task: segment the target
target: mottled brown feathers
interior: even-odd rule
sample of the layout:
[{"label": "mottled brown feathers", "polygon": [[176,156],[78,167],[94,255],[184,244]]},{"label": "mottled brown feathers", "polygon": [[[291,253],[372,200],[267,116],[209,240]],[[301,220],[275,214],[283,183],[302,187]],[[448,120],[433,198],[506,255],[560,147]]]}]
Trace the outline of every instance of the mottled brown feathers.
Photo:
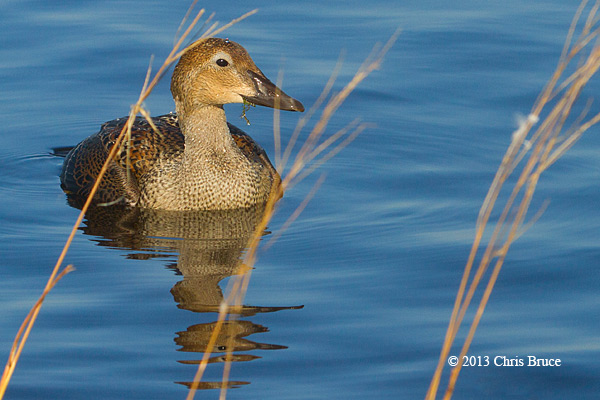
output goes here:
[{"label": "mottled brown feathers", "polygon": [[[179,127],[176,113],[151,118],[159,132],[154,132],[144,117],[137,117],[132,127],[131,139],[122,149],[110,166],[94,198],[95,202],[108,203],[117,202],[132,205],[137,204],[141,193],[137,182],[149,173],[161,157],[173,160],[181,159],[184,151],[184,137]],[[97,176],[123,127],[128,120],[124,117],[103,124],[99,132],[89,137],[69,152],[65,160],[61,174],[61,186],[66,193],[75,200],[84,200],[88,196]],[[240,129],[228,123],[232,138],[243,155],[253,161],[264,165],[271,173],[275,181],[279,183],[279,175],[273,167],[265,151],[248,135]]]}]

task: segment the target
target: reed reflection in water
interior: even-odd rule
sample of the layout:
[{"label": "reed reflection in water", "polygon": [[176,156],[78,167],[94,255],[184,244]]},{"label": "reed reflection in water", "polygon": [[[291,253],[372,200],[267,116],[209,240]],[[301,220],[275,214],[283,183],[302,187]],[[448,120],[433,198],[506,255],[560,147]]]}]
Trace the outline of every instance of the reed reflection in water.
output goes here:
[{"label": "reed reflection in water", "polygon": [[[88,209],[82,230],[85,235],[94,236],[99,245],[116,249],[129,250],[127,257],[141,260],[177,257],[177,264],[166,265],[184,278],[174,285],[171,291],[178,308],[200,313],[217,313],[224,295],[219,284],[223,279],[238,273],[245,248],[263,214],[264,206],[243,209],[214,211],[165,211],[113,206],[108,207],[96,206]],[[231,312],[235,317],[226,322],[212,351],[217,355],[210,358],[209,363],[224,363],[226,358],[223,353],[230,352],[232,362],[251,361],[261,357],[255,354],[241,353],[257,350],[272,350],[287,349],[282,345],[261,343],[245,338],[256,333],[267,332],[268,328],[237,317],[250,317],[256,314],[291,309],[299,309],[304,306],[281,307],[249,306],[231,307]],[[201,353],[205,351],[216,321],[188,326],[188,329],[176,331],[175,343],[180,346],[179,352]],[[220,388],[223,382],[201,382],[200,389]],[[240,381],[228,381],[227,386],[235,387],[251,383]],[[197,365],[200,360],[177,360],[183,364]],[[188,386],[191,382],[176,382]],[[75,208],[80,204],[70,202]]]}]

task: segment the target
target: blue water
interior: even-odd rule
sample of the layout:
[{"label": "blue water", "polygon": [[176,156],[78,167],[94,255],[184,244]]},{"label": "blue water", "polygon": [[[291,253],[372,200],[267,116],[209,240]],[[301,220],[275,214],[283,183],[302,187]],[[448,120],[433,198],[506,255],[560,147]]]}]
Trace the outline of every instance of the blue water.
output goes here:
[{"label": "blue water", "polygon": [[[228,392],[229,398],[292,399],[423,398],[434,370],[474,230],[477,213],[516,124],[517,114],[527,114],[554,68],[578,1],[396,1],[375,0],[368,2],[261,2],[259,12],[223,34],[245,46],[259,67],[274,80],[283,68],[285,91],[309,106],[315,101],[344,49],[344,63],[336,90],[349,79],[376,42],[384,42],[399,26],[403,31],[381,67],[353,93],[330,124],[331,133],[357,117],[376,124],[321,169],[327,179],[301,217],[269,249],[260,253],[245,301],[248,308],[236,326],[236,361],[230,379],[239,387]],[[57,181],[62,159],[50,155],[54,147],[73,145],[97,130],[102,122],[126,115],[140,90],[151,53],[159,63],[168,53],[188,2],[99,1],[5,1],[0,4],[0,116],[3,123],[0,138],[0,356],[6,357],[19,325],[41,291],[79,211],[69,207]],[[143,224],[89,218],[76,237],[66,261],[78,268],[61,281],[46,301],[7,392],[7,399],[149,399],[184,398],[197,366],[188,362],[201,358],[202,335],[216,319],[214,308],[231,272],[222,261],[236,260],[244,232],[230,240],[162,239],[188,236],[167,229],[187,229],[177,217],[160,226],[150,215]],[[454,398],[593,399],[600,389],[600,363],[598,272],[600,218],[597,205],[600,197],[599,128],[594,128],[542,178],[531,209],[550,199],[548,210],[512,247],[469,353],[476,356],[561,358],[561,367],[468,367],[461,371]],[[257,108],[248,112],[252,125],[244,127],[240,106],[227,106],[229,120],[246,130],[273,156],[271,109]],[[313,177],[287,192],[269,229],[275,232],[311,189]],[[201,5],[225,23],[254,7],[247,1],[206,1]],[[171,111],[173,106],[166,78],[145,104],[154,115]],[[282,132],[289,137],[299,115],[282,113]],[[223,364],[213,363],[208,366],[205,382],[219,382]],[[202,390],[195,398],[217,399],[217,390]],[[583,97],[599,94],[597,80]],[[215,255],[216,261],[196,260],[204,254]]]}]

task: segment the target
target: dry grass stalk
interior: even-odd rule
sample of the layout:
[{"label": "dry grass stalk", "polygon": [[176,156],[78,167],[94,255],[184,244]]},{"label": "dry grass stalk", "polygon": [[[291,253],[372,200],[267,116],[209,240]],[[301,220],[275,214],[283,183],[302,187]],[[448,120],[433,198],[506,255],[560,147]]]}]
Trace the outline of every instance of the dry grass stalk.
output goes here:
[{"label": "dry grass stalk", "polygon": [[18,360],[42,305],[45,298],[50,291],[62,277],[74,269],[72,265],[68,265],[58,273],[51,277],[48,282],[41,295],[27,315],[18,331],[12,346],[9,356],[0,384],[0,399],[2,399],[4,395],[16,366]]},{"label": "dry grass stalk", "polygon": [[[275,210],[275,204],[283,192],[294,184],[300,172],[305,172],[300,178],[307,176],[306,166],[339,139],[345,136],[344,140],[315,162],[308,173],[338,152],[366,128],[365,124],[354,123],[333,135],[324,142],[316,146],[331,117],[356,86],[381,64],[384,56],[398,36],[399,30],[390,39],[383,48],[376,51],[366,60],[354,77],[341,92],[332,97],[325,107],[321,116],[279,187],[274,189],[267,203],[265,214],[249,243],[245,259],[238,272],[239,279],[234,280],[228,296],[221,305],[217,323],[210,339],[187,398],[193,398],[207,364],[211,349],[214,345],[230,309],[235,309],[235,305],[241,305],[249,283],[251,266],[255,263],[257,251],[260,239]],[[47,294],[64,275],[73,270],[71,265],[60,269],[76,232],[89,208],[102,178],[106,172],[109,162],[130,140],[132,126],[138,113],[146,118],[154,130],[157,130],[143,104],[170,65],[176,61],[187,49],[181,47],[205,12],[203,8],[196,15],[180,37],[175,42],[172,50],[151,80],[151,67],[149,67],[142,90],[136,103],[132,106],[128,120],[107,157],[107,161],[101,169],[86,201],[83,206],[51,274],[45,289],[25,320],[18,333],[0,385],[0,400],[1,400],[12,375],[22,349]],[[285,156],[278,164],[278,170],[282,172],[300,131],[327,96],[333,84],[333,77],[326,87],[314,108],[300,122],[285,152]],[[253,10],[219,28],[215,22],[198,38],[214,36],[230,26],[257,12]],[[228,353],[224,371],[223,387],[220,398],[224,398],[231,364],[231,353]],[[178,33],[183,29],[197,1],[194,1],[184,18],[179,28]],[[286,227],[297,216],[310,197],[310,195],[285,225]],[[275,129],[276,142],[280,143],[279,131]],[[212,15],[208,18],[207,23],[212,19]]]},{"label": "dry grass stalk", "polygon": [[[436,397],[443,369],[458,331],[477,288],[489,266],[495,262],[458,358],[458,364],[451,371],[444,399],[451,398],[462,364],[461,360],[467,353],[510,246],[523,230],[528,209],[541,174],[570,148],[584,132],[600,120],[600,112],[582,123],[586,116],[588,107],[577,117],[574,125],[562,134],[564,125],[583,89],[600,67],[600,45],[596,42],[587,55],[582,53],[589,43],[597,39],[600,28],[596,26],[599,1],[592,7],[577,39],[573,42],[573,37],[586,4],[584,0],[578,9],[571,25],[563,51],[556,70],[534,105],[530,114],[513,134],[511,143],[494,178],[478,216],[475,237],[459,288],[436,370],[425,399],[432,400]],[[476,256],[484,247],[481,243],[489,219],[503,185],[527,156],[526,161],[493,229],[478,266],[467,289]],[[580,56],[582,61],[573,73],[558,84],[567,68],[576,56]],[[532,135],[532,127],[538,122],[539,114],[547,108],[551,108],[546,117]]]},{"label": "dry grass stalk", "polygon": [[[74,237],[90,205],[101,180],[107,169],[109,163],[128,141],[131,135],[131,129],[136,116],[140,114],[144,116],[156,131],[148,112],[143,108],[143,103],[167,70],[187,49],[181,47],[200,19],[204,14],[206,10],[200,9],[183,33],[175,42],[172,50],[162,65],[151,80],[151,67],[149,67],[142,90],[137,101],[132,107],[126,124],[117,139],[91,190],[90,194],[73,226],[60,255],[53,269],[42,294],[25,319],[16,336],[0,383],[0,400],[2,399],[13,373],[22,350],[25,344],[46,296],[49,292],[62,277],[74,269],[70,264],[61,270],[62,264]],[[257,10],[253,10],[219,28],[215,22],[199,38],[212,36],[218,34],[228,27],[257,12]],[[184,27],[196,4],[197,0],[192,3],[182,22],[179,31]]]},{"label": "dry grass stalk", "polygon": [[[221,304],[217,322],[195,376],[194,381],[188,393],[187,400],[193,399],[209,360],[211,352],[226,318],[235,319],[235,315],[230,314],[230,310],[241,306],[248,287],[251,275],[251,267],[255,264],[261,238],[275,212],[276,203],[283,193],[306,176],[306,172],[310,172],[337,153],[367,127],[367,124],[354,122],[323,140],[322,139],[330,119],[343,102],[362,80],[381,65],[385,55],[401,33],[398,29],[383,47],[374,49],[372,53],[365,61],[351,80],[340,92],[331,97],[324,107],[321,115],[298,152],[288,172],[283,174],[292,151],[301,130],[327,97],[334,83],[335,75],[331,78],[315,105],[299,123],[282,157],[276,156],[278,170],[283,176],[281,185],[273,190],[265,207],[264,215],[247,246],[247,251],[240,269],[230,282],[226,297]],[[225,399],[228,385],[228,379],[231,367],[232,345],[228,343],[220,399]],[[299,207],[285,223],[276,236],[298,216],[322,181],[322,176]],[[275,143],[281,143],[278,126],[274,127]],[[232,341],[234,335],[228,335]]]}]

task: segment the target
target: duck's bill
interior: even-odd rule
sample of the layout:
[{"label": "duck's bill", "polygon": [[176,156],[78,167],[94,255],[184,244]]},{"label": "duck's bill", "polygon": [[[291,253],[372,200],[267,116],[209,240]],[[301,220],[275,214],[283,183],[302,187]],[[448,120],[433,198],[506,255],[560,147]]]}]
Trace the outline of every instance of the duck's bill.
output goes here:
[{"label": "duck's bill", "polygon": [[248,102],[258,105],[290,111],[304,112],[304,107],[301,102],[287,95],[267,78],[263,75],[258,74],[252,71],[248,71],[248,74],[252,80],[256,90],[256,94],[252,96],[241,96]]}]

